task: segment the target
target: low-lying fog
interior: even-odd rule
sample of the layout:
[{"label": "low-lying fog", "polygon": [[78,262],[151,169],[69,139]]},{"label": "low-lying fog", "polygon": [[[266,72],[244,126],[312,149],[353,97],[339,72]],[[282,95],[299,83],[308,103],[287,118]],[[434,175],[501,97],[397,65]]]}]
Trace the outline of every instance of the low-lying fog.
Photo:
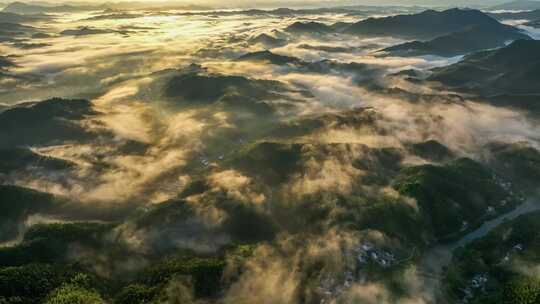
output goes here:
[{"label": "low-lying fog", "polygon": [[[198,252],[210,252],[230,242],[232,237],[225,232],[213,233],[213,229],[232,217],[218,202],[218,192],[262,214],[273,214],[276,206],[285,208],[317,193],[332,193],[373,197],[392,197],[415,208],[415,203],[387,187],[367,182],[375,168],[352,166],[359,159],[374,157],[371,149],[399,149],[403,164],[422,164],[430,162],[407,152],[408,144],[436,140],[460,156],[482,161],[489,157],[485,147],[492,142],[527,142],[534,147],[539,147],[540,128],[534,118],[519,110],[494,106],[477,99],[423,82],[410,82],[399,72],[413,69],[428,74],[435,68],[458,62],[463,56],[446,58],[435,56],[404,57],[384,55],[380,50],[406,41],[389,37],[362,38],[344,34],[292,34],[284,29],[298,21],[314,21],[330,24],[392,14],[386,9],[362,14],[330,13],[280,15],[271,13],[174,11],[101,11],[49,15],[44,19],[23,23],[29,27],[12,39],[0,43],[0,54],[14,63],[4,71],[0,65],[0,113],[6,109],[52,98],[85,99],[91,102],[91,113],[74,122],[88,135],[84,140],[56,140],[29,145],[32,152],[68,162],[70,168],[58,170],[30,167],[0,175],[0,181],[58,195],[78,204],[95,219],[102,219],[103,212],[91,212],[86,209],[110,209],[121,214],[160,203],[179,196],[194,180],[205,180],[209,190],[186,198],[194,207],[195,217],[185,226],[171,228],[165,237],[158,228],[141,232],[125,223],[115,232],[138,252],[147,252],[152,247],[190,248]],[[301,250],[294,246],[300,237],[294,233],[297,223],[285,223],[293,228],[276,238],[274,243],[261,245],[242,277],[226,291],[227,303],[293,303],[305,263],[323,260],[329,273],[342,270],[342,259],[332,257],[352,249],[363,238],[388,240],[374,229],[361,234],[338,230],[332,223],[343,208],[323,194],[320,198],[332,212],[317,237],[312,236]],[[179,93],[166,83],[188,70],[202,71],[206,75],[241,76],[251,80],[268,80],[249,85],[248,92],[267,101],[249,110],[242,107],[244,101],[229,100],[218,103],[182,104]],[[230,168],[240,152],[264,141],[283,144],[301,144],[301,174],[293,174],[284,182],[260,172]],[[382,283],[356,283],[342,293],[346,303],[392,303],[395,299]],[[402,274],[409,291],[400,303],[429,303],[433,298],[416,276],[413,267]],[[272,64],[264,61],[238,60],[242,55],[263,50],[296,58],[294,64]],[[57,222],[57,218],[37,215],[21,223],[21,232],[35,223]],[[317,127],[293,128],[311,119],[323,121]],[[257,170],[273,170],[268,165],[255,161]],[[196,94],[215,87],[194,88]],[[539,37],[537,31],[527,27],[533,37]],[[177,230],[194,234],[176,235]],[[352,68],[349,63],[361,64]]]}]

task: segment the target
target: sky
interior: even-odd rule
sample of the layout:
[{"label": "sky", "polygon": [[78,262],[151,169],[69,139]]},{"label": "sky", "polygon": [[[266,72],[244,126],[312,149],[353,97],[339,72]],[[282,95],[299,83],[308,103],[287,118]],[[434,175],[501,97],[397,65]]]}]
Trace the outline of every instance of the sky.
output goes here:
[{"label": "sky", "polygon": [[[262,6],[266,7],[316,6],[360,5],[419,5],[442,6],[486,6],[509,2],[512,0],[450,0],[446,1],[436,0],[340,0],[336,1],[326,0],[280,0],[276,1],[272,0],[233,0],[229,1],[217,0],[176,0],[172,1],[162,0],[146,0],[142,1],[122,0],[108,1],[110,2],[146,2],[159,4],[206,5],[217,7],[253,7]],[[102,3],[107,1],[101,0],[75,0],[59,1],[51,0],[46,2],[57,4],[69,2],[90,3]],[[39,0],[26,0],[26,2],[45,2]],[[0,0],[0,2],[11,2],[4,0]]]}]

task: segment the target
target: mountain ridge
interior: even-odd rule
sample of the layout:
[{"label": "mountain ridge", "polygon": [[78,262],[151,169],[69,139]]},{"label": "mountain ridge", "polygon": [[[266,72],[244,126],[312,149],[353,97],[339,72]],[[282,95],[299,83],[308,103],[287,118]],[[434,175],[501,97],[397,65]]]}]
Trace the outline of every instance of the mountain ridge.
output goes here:
[{"label": "mountain ridge", "polygon": [[435,69],[434,74],[429,77],[428,80],[439,82],[456,89],[485,96],[505,94],[540,94],[540,45],[540,41],[536,40],[518,40],[503,48],[492,50],[477,52],[467,56],[461,62],[444,67]]},{"label": "mountain ridge", "polygon": [[425,42],[417,40],[401,44],[381,50],[393,54],[409,56],[436,55],[446,57],[451,57],[465,54],[486,49],[491,49],[505,46],[508,41],[512,41],[531,38],[520,30],[511,26],[499,24],[501,25],[488,27],[484,26],[474,26],[465,30],[438,37]]}]

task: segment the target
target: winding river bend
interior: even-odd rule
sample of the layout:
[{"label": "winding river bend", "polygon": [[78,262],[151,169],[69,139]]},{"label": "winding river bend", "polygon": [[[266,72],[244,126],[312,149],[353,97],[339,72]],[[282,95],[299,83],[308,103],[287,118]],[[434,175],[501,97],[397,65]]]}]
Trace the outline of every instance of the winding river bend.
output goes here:
[{"label": "winding river bend", "polygon": [[537,198],[533,199],[530,199],[525,202],[512,211],[501,215],[493,220],[486,222],[480,227],[476,230],[466,235],[459,240],[455,242],[448,245],[447,246],[449,250],[453,251],[458,248],[466,245],[477,239],[485,236],[491,231],[500,225],[507,220],[512,220],[522,215],[530,213],[536,211],[540,210],[540,200]]},{"label": "winding river bend", "polygon": [[[417,270],[417,274],[423,283],[423,288],[426,294],[433,295],[438,289],[443,271],[443,268],[451,263],[452,256],[455,250],[469,244],[475,240],[485,236],[494,229],[503,223],[508,220],[512,220],[520,216],[536,211],[540,210],[540,199],[537,197],[528,200],[510,212],[503,214],[492,220],[486,222],[477,229],[467,234],[458,240],[451,243],[437,246],[426,252],[418,266]],[[432,299],[425,299],[429,303],[437,303]]]}]

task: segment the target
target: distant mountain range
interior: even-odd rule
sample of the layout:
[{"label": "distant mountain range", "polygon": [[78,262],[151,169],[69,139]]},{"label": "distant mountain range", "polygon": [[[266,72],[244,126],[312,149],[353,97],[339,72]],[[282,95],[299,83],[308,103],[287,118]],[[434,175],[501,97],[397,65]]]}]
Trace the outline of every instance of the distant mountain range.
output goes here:
[{"label": "distant mountain range", "polygon": [[383,51],[393,54],[404,56],[436,55],[449,57],[461,55],[481,50],[495,48],[505,46],[507,42],[522,39],[531,39],[529,36],[523,33],[518,29],[510,26],[499,24],[495,24],[491,26],[474,26],[465,30],[442,36],[426,42],[418,41],[409,42],[384,49]]},{"label": "distant mountain range", "polygon": [[489,15],[499,20],[535,20],[540,19],[540,9],[535,10],[519,12],[515,12],[493,13]]},{"label": "distant mountain range", "polygon": [[16,23],[0,22],[0,42],[12,42],[16,41],[16,38],[28,37],[29,36],[38,33],[38,30],[33,27]]},{"label": "distant mountain range", "polygon": [[108,7],[104,5],[98,5],[94,6],[90,5],[67,5],[49,6],[34,4],[29,4],[21,2],[14,2],[4,7],[3,12],[22,14],[29,14],[52,13],[58,13],[77,12],[89,10],[96,10],[105,9]]},{"label": "distant mountain range", "polygon": [[383,74],[382,73],[381,69],[376,66],[361,63],[351,62],[342,62],[327,59],[313,62],[305,61],[295,57],[281,55],[273,53],[269,51],[260,51],[258,52],[248,53],[235,60],[240,61],[245,61],[258,62],[295,68],[299,71],[303,72],[319,74],[339,73],[346,73],[353,76],[353,81],[358,84],[362,83],[368,85],[373,83],[375,76]]},{"label": "distant mountain range", "polygon": [[464,9],[456,9],[442,11],[428,10],[418,14],[406,15],[400,15],[382,18],[371,18],[355,23],[347,28],[344,32],[350,34],[368,36],[391,36],[399,38],[408,39],[429,40],[441,36],[466,30],[472,27],[492,28],[500,28],[500,24],[495,20],[478,10]]},{"label": "distant mountain range", "polygon": [[518,1],[513,1],[499,5],[493,6],[488,9],[494,11],[499,10],[533,10],[540,9],[540,1],[528,0],[516,0]]},{"label": "distant mountain range", "polygon": [[118,33],[122,33],[121,31],[117,31],[109,29],[102,29],[85,26],[84,26],[73,29],[68,29],[61,32],[60,35],[69,36],[83,36],[92,35],[103,34]]},{"label": "distant mountain range", "polygon": [[0,56],[0,71],[4,71],[8,69],[9,68],[14,66],[14,64],[9,58],[2,56]]},{"label": "distant mountain range", "polygon": [[524,24],[524,25],[536,28],[540,28],[540,19],[532,21],[531,21]]},{"label": "distant mountain range", "polygon": [[286,31],[291,33],[310,34],[316,34],[345,33],[355,35],[372,37],[389,36],[404,39],[414,39],[414,41],[394,46],[383,50],[388,53],[405,56],[433,55],[446,56],[454,56],[461,55],[476,51],[504,46],[509,42],[520,39],[531,39],[525,33],[514,27],[502,24],[490,16],[478,10],[466,9],[450,9],[443,11],[427,10],[418,14],[402,15],[380,18],[371,18],[354,23],[338,23],[330,25],[314,21],[305,23],[297,22],[289,26]]},{"label": "distant mountain range", "polygon": [[428,10],[415,14],[401,15],[379,18],[370,18],[354,23],[346,23],[342,22],[330,25],[314,21],[308,22],[296,22],[285,29],[289,32],[313,33],[314,34],[340,32],[355,35],[376,37],[385,36],[389,36],[406,39],[430,40],[445,35],[465,31],[474,27],[500,29],[501,25],[498,21],[486,14],[478,10],[454,8],[442,11]]},{"label": "distant mountain range", "polygon": [[484,96],[507,95],[536,95],[540,94],[540,41],[536,40],[518,40],[507,46],[499,49],[479,52],[467,56],[460,62],[449,66],[435,69],[433,75],[427,79],[439,82],[458,90]]},{"label": "distant mountain range", "polygon": [[6,12],[0,12],[0,22],[11,23],[20,23],[31,22],[41,20],[48,18],[47,16],[41,15],[22,15],[14,13]]},{"label": "distant mountain range", "polygon": [[[129,2],[105,3],[93,5],[87,4],[73,4],[51,5],[39,4],[20,2],[14,2],[7,5],[3,10],[5,12],[24,14],[56,13],[69,13],[85,11],[90,11],[114,9],[126,10],[139,9],[146,9],[151,10],[157,7],[154,5],[143,2]],[[161,5],[159,9],[172,9],[199,10],[208,9],[208,7],[196,5],[175,5],[165,6]]]},{"label": "distant mountain range", "polygon": [[296,22],[291,25],[287,27],[286,31],[288,32],[302,34],[324,34],[334,32],[337,30],[334,26],[326,25],[326,24],[314,21],[309,22]]},{"label": "distant mountain range", "polygon": [[89,21],[110,20],[130,19],[139,18],[144,16],[144,14],[129,13],[121,12],[113,12],[111,13],[106,13],[102,15],[99,15],[95,16],[85,19],[85,20]]}]

